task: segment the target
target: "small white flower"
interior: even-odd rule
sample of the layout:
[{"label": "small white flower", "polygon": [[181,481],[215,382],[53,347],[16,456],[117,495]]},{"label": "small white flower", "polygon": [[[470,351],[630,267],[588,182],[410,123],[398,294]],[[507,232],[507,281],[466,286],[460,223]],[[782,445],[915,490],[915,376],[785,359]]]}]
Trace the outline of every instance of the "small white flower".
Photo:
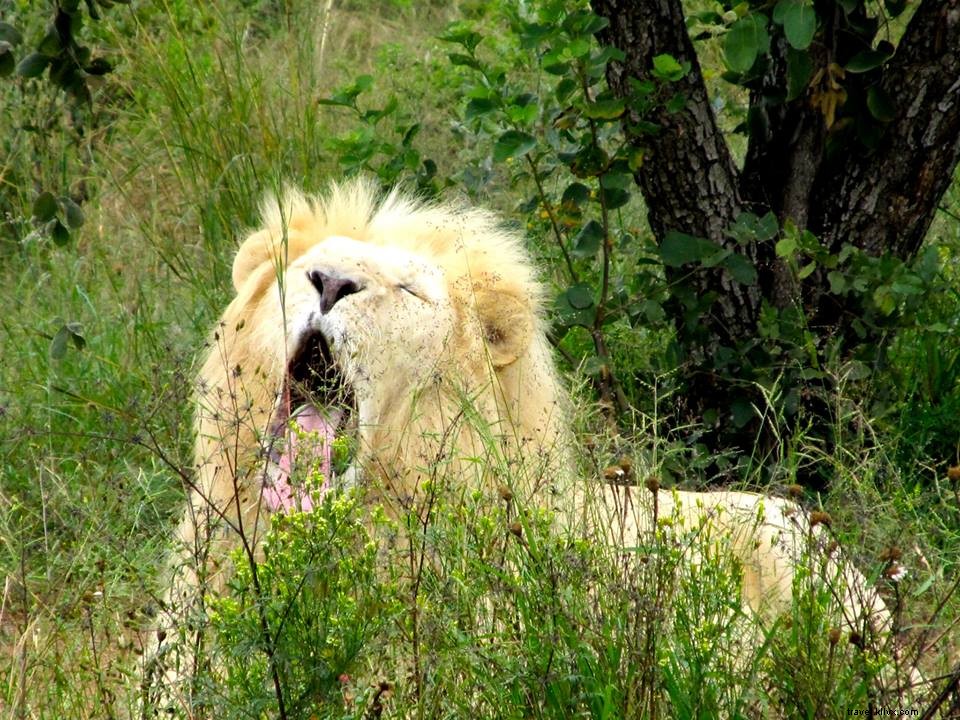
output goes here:
[{"label": "small white flower", "polygon": [[907,568],[903,565],[894,561],[886,570],[885,575],[890,582],[898,583],[904,579],[907,576],[908,572]]}]

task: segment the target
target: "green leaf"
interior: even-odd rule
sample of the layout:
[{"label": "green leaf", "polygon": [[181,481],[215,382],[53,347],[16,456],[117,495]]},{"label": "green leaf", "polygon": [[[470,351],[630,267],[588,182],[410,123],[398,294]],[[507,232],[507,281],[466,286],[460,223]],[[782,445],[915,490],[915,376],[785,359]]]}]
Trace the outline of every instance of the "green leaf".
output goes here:
[{"label": "green leaf", "polygon": [[578,38],[571,41],[566,47],[565,52],[569,57],[580,58],[588,54],[592,46],[591,41],[586,38]]},{"label": "green leaf", "polygon": [[755,415],[754,407],[746,400],[735,400],[730,406],[731,418],[736,428],[742,428],[748,424]]},{"label": "green leaf", "polygon": [[21,59],[16,68],[16,74],[25,78],[31,78],[38,77],[46,68],[51,59],[39,52],[34,52]]},{"label": "green leaf", "polygon": [[863,73],[874,69],[880,66],[893,54],[880,48],[862,51],[853,56],[844,68],[847,72],[854,73]]},{"label": "green leaf", "polygon": [[83,350],[86,344],[86,341],[82,334],[82,324],[75,322],[70,322],[62,325],[55,334],[51,341],[49,352],[51,358],[55,360],[61,360],[66,354],[68,343],[72,342],[74,346],[77,350]]},{"label": "green leaf", "polygon": [[808,52],[787,48],[786,58],[787,68],[787,101],[793,101],[802,95],[808,86],[813,70],[813,64]]},{"label": "green leaf", "polygon": [[752,68],[757,58],[761,54],[766,53],[769,48],[769,36],[766,28],[767,20],[766,16],[760,13],[752,13],[745,16],[733,24],[724,38],[724,53],[728,67],[733,71],[739,73],[746,73]]},{"label": "green leaf", "polygon": [[600,188],[607,210],[613,210],[618,209],[626,205],[630,199],[630,193],[626,190],[618,188]]},{"label": "green leaf", "polygon": [[757,271],[754,266],[745,256],[735,253],[728,256],[723,263],[723,265],[734,279],[738,282],[743,285],[751,286],[756,284],[758,277]]},{"label": "green leaf", "polygon": [[83,331],[82,324],[75,322],[68,322],[65,326],[70,334],[72,342],[77,350],[83,350],[86,345],[86,341],[82,334]]},{"label": "green leaf", "polygon": [[590,327],[596,318],[596,309],[594,305],[594,292],[591,286],[585,283],[580,283],[572,286],[558,295],[555,304],[558,322],[567,327],[578,325],[585,327]]},{"label": "green leaf", "polygon": [[68,229],[57,219],[51,221],[50,226],[50,234],[54,244],[61,247],[67,245],[70,239],[70,234]]},{"label": "green leaf", "polygon": [[773,12],[773,22],[783,25],[785,37],[792,47],[799,50],[806,50],[811,43],[816,31],[817,19],[812,3],[801,0],[779,0]]},{"label": "green leaf", "polygon": [[561,198],[561,203],[565,205],[569,204],[578,207],[582,205],[588,201],[590,196],[590,191],[588,187],[578,182],[573,182],[565,189]]},{"label": "green leaf", "polygon": [[697,262],[723,251],[719,245],[706,239],[692,236],[678,232],[672,231],[667,233],[659,247],[659,253],[664,264],[671,267],[680,267],[688,263]]},{"label": "green leaf", "polygon": [[13,47],[8,41],[0,41],[0,77],[9,77],[14,71],[16,66],[16,62],[12,51]]},{"label": "green leaf", "polygon": [[600,247],[604,234],[603,228],[601,224],[595,220],[591,220],[583,226],[573,240],[573,247],[572,254],[577,257],[586,258],[595,256]]},{"label": "green leaf", "polygon": [[874,290],[873,295],[873,300],[877,307],[883,315],[889,316],[895,311],[897,304],[897,299],[889,286],[881,285]]},{"label": "green leaf", "polygon": [[581,310],[590,308],[594,306],[594,295],[593,290],[587,283],[579,283],[568,288],[565,294],[566,299],[570,306],[575,309]]},{"label": "green leaf", "polygon": [[467,52],[472,54],[479,43],[484,37],[473,30],[471,26],[462,22],[457,22],[452,24],[442,33],[437,38],[441,40],[461,45],[467,50]]},{"label": "green leaf", "polygon": [[676,93],[666,104],[665,108],[668,113],[673,114],[681,111],[687,107],[687,96],[683,93]]},{"label": "green leaf", "polygon": [[674,82],[683,78],[687,73],[689,69],[689,65],[685,66],[680,64],[671,54],[661,54],[653,57],[653,68],[652,72],[653,76],[663,81],[670,82]]},{"label": "green leaf", "polygon": [[584,116],[592,119],[609,120],[617,119],[622,116],[625,110],[625,103],[623,99],[613,98],[586,104],[583,109]]},{"label": "green leaf", "polygon": [[356,108],[356,98],[362,93],[370,89],[373,85],[373,77],[370,75],[360,75],[352,84],[337,89],[330,98],[322,98],[317,100],[317,104],[328,105],[343,106]]},{"label": "green leaf", "polygon": [[499,137],[494,145],[493,154],[494,161],[502,162],[508,159],[523,156],[535,148],[537,143],[535,138],[531,135],[522,131],[512,130],[508,130]]},{"label": "green leaf", "polygon": [[742,212],[737,217],[735,221],[725,233],[736,240],[739,244],[744,245],[754,241],[763,242],[771,239],[776,236],[779,231],[779,226],[776,216],[771,212],[766,213],[761,219],[749,212]]},{"label": "green leaf", "polygon": [[40,222],[47,222],[53,219],[56,215],[58,208],[56,200],[50,192],[44,190],[35,200],[33,206],[33,217]]},{"label": "green leaf", "polygon": [[828,273],[827,277],[830,287],[830,293],[838,295],[845,291],[847,287],[846,278],[842,272],[836,271],[832,271]]},{"label": "green leaf", "polygon": [[82,210],[78,204],[68,197],[64,196],[60,198],[60,205],[63,209],[67,226],[71,229],[76,229],[82,226],[85,218]]},{"label": "green leaf", "polygon": [[896,108],[893,103],[888,94],[879,87],[872,87],[868,89],[867,98],[867,106],[872,116],[878,120],[885,123],[893,120],[896,115]]},{"label": "green leaf", "polygon": [[570,98],[580,87],[574,79],[565,77],[561,80],[558,83],[555,90],[555,95],[559,103],[566,104]]},{"label": "green leaf", "polygon": [[798,246],[795,238],[790,236],[783,238],[776,243],[775,248],[776,255],[782,258],[791,257],[796,251]]},{"label": "green leaf", "polygon": [[463,66],[470,67],[477,70],[481,69],[480,64],[474,57],[460,53],[448,53],[448,58],[452,65],[457,66]]},{"label": "green leaf", "polygon": [[0,22],[0,41],[6,42],[15,47],[22,42],[22,34],[12,25],[5,22]]},{"label": "green leaf", "polygon": [[588,10],[580,10],[573,12],[569,12],[564,18],[562,25],[563,29],[568,33],[572,35],[592,35],[609,25],[609,20]]},{"label": "green leaf", "polygon": [[468,121],[487,114],[494,110],[498,105],[493,99],[487,98],[475,98],[468,101],[465,111],[465,119]]},{"label": "green leaf", "polygon": [[583,145],[579,151],[574,155],[570,162],[570,168],[574,175],[581,178],[591,177],[599,175],[605,170],[609,159],[605,151],[593,143]]},{"label": "green leaf", "polygon": [[666,316],[666,314],[661,304],[651,299],[648,299],[643,302],[643,311],[649,322],[656,324],[663,321]]},{"label": "green leaf", "polygon": [[71,334],[65,325],[60,327],[51,342],[49,350],[50,357],[54,360],[60,360],[66,355],[67,345],[70,338]]},{"label": "green leaf", "polygon": [[53,57],[59,54],[62,48],[60,35],[56,27],[50,26],[48,30],[37,47],[37,50],[48,57]]}]

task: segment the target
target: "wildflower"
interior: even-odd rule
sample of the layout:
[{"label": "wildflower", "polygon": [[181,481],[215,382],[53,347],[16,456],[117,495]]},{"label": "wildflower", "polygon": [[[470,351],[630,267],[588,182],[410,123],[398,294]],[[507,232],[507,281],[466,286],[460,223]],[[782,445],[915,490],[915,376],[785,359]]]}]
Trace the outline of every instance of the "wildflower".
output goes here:
[{"label": "wildflower", "polygon": [[894,583],[898,583],[904,579],[908,573],[907,567],[895,561],[890,563],[884,574],[887,579]]}]

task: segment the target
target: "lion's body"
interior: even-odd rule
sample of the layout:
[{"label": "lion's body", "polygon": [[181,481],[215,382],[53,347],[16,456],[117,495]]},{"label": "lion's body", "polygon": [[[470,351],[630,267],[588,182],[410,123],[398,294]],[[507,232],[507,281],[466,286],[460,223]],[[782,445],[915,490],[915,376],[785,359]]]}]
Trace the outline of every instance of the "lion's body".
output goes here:
[{"label": "lion's body", "polygon": [[[744,571],[743,596],[748,611],[771,617],[789,607],[794,568],[808,534],[808,525],[793,503],[749,493],[660,493],[654,510],[650,491],[573,480],[567,400],[553,365],[546,330],[543,289],[518,236],[504,230],[485,212],[446,206],[423,206],[393,193],[381,202],[368,184],[356,182],[337,187],[318,200],[293,193],[264,209],[264,225],[241,245],[232,268],[236,294],[217,327],[200,372],[197,417],[196,486],[179,533],[183,548],[172,585],[171,605],[189,601],[201,582],[219,585],[218,559],[243,536],[253,548],[270,505],[263,494],[273,481],[286,482],[292,458],[276,461],[277,427],[294,422],[290,399],[293,368],[309,338],[321,335],[325,362],[338,366],[338,380],[348,389],[357,442],[355,462],[339,480],[365,483],[370,500],[400,511],[414,507],[423,482],[440,468],[444,476],[490,487],[506,482],[522,501],[558,509],[558,522],[572,528],[586,518],[589,535],[626,548],[640,544],[659,518],[672,517],[694,528],[706,522],[722,536]],[[879,598],[852,567],[843,576],[858,588],[845,602],[851,614],[885,613]],[[309,420],[328,441],[343,428],[345,411],[320,408],[327,418]],[[329,454],[320,465],[331,475]]]}]

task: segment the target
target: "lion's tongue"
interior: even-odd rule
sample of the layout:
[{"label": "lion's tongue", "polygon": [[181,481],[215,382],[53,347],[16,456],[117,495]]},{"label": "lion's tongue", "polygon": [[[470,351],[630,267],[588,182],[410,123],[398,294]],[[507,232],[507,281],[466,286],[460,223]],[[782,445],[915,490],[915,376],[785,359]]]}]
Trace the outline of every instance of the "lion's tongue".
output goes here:
[{"label": "lion's tongue", "polygon": [[293,416],[299,429],[287,431],[285,447],[278,460],[279,471],[274,481],[263,488],[263,498],[269,509],[275,512],[286,512],[298,509],[308,513],[313,507],[309,492],[299,483],[295,488],[290,480],[291,472],[296,472],[300,480],[312,472],[319,471],[324,476],[323,491],[327,488],[331,477],[332,455],[332,446],[340,413],[334,412],[327,419],[313,406],[306,406]]}]

